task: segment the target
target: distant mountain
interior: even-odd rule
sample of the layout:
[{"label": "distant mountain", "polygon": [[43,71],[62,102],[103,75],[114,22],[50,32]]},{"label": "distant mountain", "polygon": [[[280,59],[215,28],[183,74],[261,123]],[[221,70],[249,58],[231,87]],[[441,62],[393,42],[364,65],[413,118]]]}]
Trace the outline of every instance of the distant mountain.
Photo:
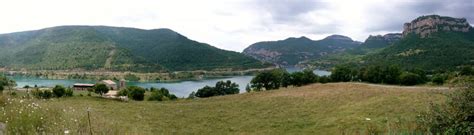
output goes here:
[{"label": "distant mountain", "polygon": [[362,43],[355,41],[348,37],[339,35],[333,35],[320,40],[315,41],[305,37],[295,38],[289,38],[284,40],[276,41],[259,42],[251,45],[242,52],[247,55],[260,60],[273,63],[278,65],[285,66],[292,66],[304,61],[319,58],[326,55],[344,51],[345,50],[356,47]]},{"label": "distant mountain", "polygon": [[200,43],[189,39],[182,35],[169,29],[160,29],[146,30],[131,28],[112,27],[102,26],[61,26],[38,30],[5,34],[0,34],[0,67],[4,67],[16,69],[40,69],[49,70],[76,69],[149,72],[196,70],[237,69],[260,68],[270,66],[252,58],[236,52],[222,50],[204,43]]},{"label": "distant mountain", "polygon": [[374,49],[379,48],[384,48],[389,46],[398,41],[402,38],[402,34],[398,33],[388,33],[390,34],[382,35],[378,35],[374,36],[370,35],[364,42],[364,43],[361,44],[360,48]]},{"label": "distant mountain", "polygon": [[388,47],[376,53],[368,55],[363,59],[370,63],[397,64],[405,68],[419,68],[427,70],[445,70],[454,69],[459,66],[468,65],[474,65],[474,30],[464,18],[456,18],[433,15],[428,16],[422,16],[405,25],[403,33],[403,38],[399,41]]},{"label": "distant mountain", "polygon": [[321,69],[325,69],[329,70],[332,67],[339,64],[346,63],[354,62],[358,63],[363,62],[362,58],[368,54],[375,53],[399,41],[402,37],[402,33],[388,33],[390,34],[382,35],[370,36],[362,43],[359,46],[347,49],[344,51],[332,54],[326,55],[316,59],[305,62],[300,64],[300,66],[306,66],[315,67]]}]

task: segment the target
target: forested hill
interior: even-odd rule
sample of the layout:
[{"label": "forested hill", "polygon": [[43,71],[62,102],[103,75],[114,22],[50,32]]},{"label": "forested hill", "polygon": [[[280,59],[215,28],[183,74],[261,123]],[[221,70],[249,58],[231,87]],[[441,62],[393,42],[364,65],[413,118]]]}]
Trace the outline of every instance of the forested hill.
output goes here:
[{"label": "forested hill", "polygon": [[126,71],[149,72],[173,71],[231,69],[236,70],[254,68],[262,68],[270,66],[252,58],[236,52],[222,50],[204,43],[200,43],[189,39],[182,35],[169,29],[160,29],[146,30],[130,28],[99,26],[61,26],[32,31],[20,32],[0,35],[0,67],[5,67],[14,69],[53,70],[73,69],[100,70]]},{"label": "forested hill", "polygon": [[295,65],[301,62],[322,57],[327,55],[336,53],[344,51],[348,49],[357,47],[362,43],[354,41],[350,38],[345,36],[339,35],[333,35],[320,40],[312,40],[308,38],[304,37],[296,38],[290,38],[283,40],[277,41],[259,42],[251,45],[244,50],[243,53],[249,56],[251,56],[260,60],[269,62],[284,66],[290,66]]},{"label": "forested hill", "polygon": [[405,68],[418,68],[428,70],[452,70],[464,66],[474,66],[474,30],[464,18],[454,18],[435,15],[418,17],[410,23],[406,23],[403,33],[403,37],[401,40],[377,53],[369,55],[364,58],[370,64],[378,63],[385,64],[394,64],[399,65]]}]

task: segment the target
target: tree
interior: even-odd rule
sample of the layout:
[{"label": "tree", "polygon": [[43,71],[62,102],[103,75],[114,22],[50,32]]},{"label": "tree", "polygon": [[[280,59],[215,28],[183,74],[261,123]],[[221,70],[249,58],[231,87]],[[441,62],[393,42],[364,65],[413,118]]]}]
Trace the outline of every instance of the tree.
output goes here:
[{"label": "tree", "polygon": [[317,82],[318,76],[315,74],[314,73],[312,70],[304,70],[303,73],[303,77],[302,82],[303,80],[303,85],[305,85]]},{"label": "tree", "polygon": [[129,86],[128,88],[127,86],[128,96],[128,97],[134,100],[141,101],[145,100],[144,99],[145,89],[137,86]]},{"label": "tree", "polygon": [[422,83],[422,78],[417,74],[416,74],[409,72],[405,72],[400,75],[400,84],[409,86],[416,85]]},{"label": "tree", "polygon": [[436,75],[432,78],[432,82],[435,84],[440,85],[444,84],[445,79],[441,76],[440,75]]},{"label": "tree", "polygon": [[321,76],[318,81],[321,83],[324,83],[322,84],[330,82],[330,78],[327,76]]},{"label": "tree", "polygon": [[339,65],[334,68],[330,76],[332,81],[339,82],[347,82],[352,80],[352,70],[349,66],[345,65]]},{"label": "tree", "polygon": [[304,79],[303,81],[304,77],[304,73],[302,72],[295,72],[291,74],[291,85],[298,86],[298,87],[303,85]]},{"label": "tree", "polygon": [[225,81],[220,81],[216,83],[215,87],[206,86],[198,90],[196,94],[197,97],[208,97],[225,95],[234,94],[238,94],[240,90],[238,84],[234,83],[229,80]]},{"label": "tree", "polygon": [[[381,74],[382,76],[382,83],[393,84],[398,84],[399,82],[399,78],[402,72],[398,66],[392,65],[393,66],[388,66],[383,69]],[[416,70],[418,71],[416,72],[424,72],[422,71]]]},{"label": "tree", "polygon": [[[263,89],[261,88],[265,88],[265,90],[270,90],[277,89],[282,85],[283,77],[286,76],[287,72],[285,70],[279,69],[275,69],[275,70],[263,72],[256,75],[251,81],[251,86],[254,90],[259,91]],[[287,79],[286,77],[285,81]]]},{"label": "tree", "polygon": [[195,95],[197,97],[209,97],[217,95],[217,92],[216,94],[214,88],[209,86],[206,86],[202,88],[197,90],[197,91]]},{"label": "tree", "polygon": [[196,96],[195,97],[196,93],[194,91],[190,93],[187,99],[194,99]]},{"label": "tree", "polygon": [[29,93],[28,89],[31,87],[29,85],[25,85],[23,88],[25,88],[27,93]]},{"label": "tree", "polygon": [[471,66],[463,66],[460,72],[460,75],[466,75],[466,76],[470,75],[474,75],[474,71]]},{"label": "tree", "polygon": [[224,83],[224,81],[220,81],[216,83],[215,90],[217,91],[218,95],[223,95],[234,94],[238,94],[240,90],[239,91],[239,87],[238,84],[234,83],[229,80],[225,81]]},{"label": "tree", "polygon": [[93,89],[93,91],[101,96],[109,91],[109,89],[105,84],[99,83],[95,85]]},{"label": "tree", "polygon": [[64,87],[60,85],[57,85],[52,89],[53,93],[54,96],[60,98],[58,97],[62,97],[65,93],[65,88]]},{"label": "tree", "polygon": [[176,100],[177,98],[174,94],[170,94],[168,89],[164,88],[160,88],[162,89],[153,89],[152,93],[149,99],[147,100],[152,101],[159,101],[172,100]]},{"label": "tree", "polygon": [[287,87],[291,85],[291,74],[290,74],[287,72],[283,72],[281,82],[282,80],[281,85],[281,86],[286,88]]},{"label": "tree", "polygon": [[249,84],[247,84],[245,90],[246,88],[246,92],[249,93],[252,91],[252,90]]}]

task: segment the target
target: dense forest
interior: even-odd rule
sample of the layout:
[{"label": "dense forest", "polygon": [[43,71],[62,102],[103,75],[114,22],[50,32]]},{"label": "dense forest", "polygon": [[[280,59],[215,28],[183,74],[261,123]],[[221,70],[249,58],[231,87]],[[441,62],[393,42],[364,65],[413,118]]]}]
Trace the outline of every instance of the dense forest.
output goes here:
[{"label": "dense forest", "polygon": [[199,70],[234,69],[236,70],[267,67],[272,66],[236,52],[222,50],[204,43],[193,41],[169,29],[161,29],[145,30],[130,28],[126,28],[99,26],[61,26],[33,31],[22,32],[0,35],[0,67],[6,67],[16,69],[24,68],[29,69],[52,70],[77,69],[95,70],[100,69],[118,71],[152,72],[171,71]]}]

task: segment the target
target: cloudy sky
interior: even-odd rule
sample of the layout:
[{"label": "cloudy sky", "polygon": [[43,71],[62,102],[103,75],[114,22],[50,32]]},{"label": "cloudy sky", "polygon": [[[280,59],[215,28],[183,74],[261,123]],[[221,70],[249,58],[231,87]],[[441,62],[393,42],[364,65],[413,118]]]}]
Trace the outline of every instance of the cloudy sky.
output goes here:
[{"label": "cloudy sky", "polygon": [[441,15],[466,18],[472,25],[474,21],[474,0],[1,0],[0,5],[0,33],[7,33],[28,30],[32,30],[61,25],[101,25],[131,27],[147,29],[164,28],[170,28],[194,40],[207,43],[220,48],[228,50],[241,51],[250,44],[260,41],[280,40],[289,37],[295,37],[306,36],[315,40],[334,34],[346,35],[361,42],[370,35],[381,34],[392,32],[401,32],[403,23],[408,22],[422,15],[437,14]]}]

